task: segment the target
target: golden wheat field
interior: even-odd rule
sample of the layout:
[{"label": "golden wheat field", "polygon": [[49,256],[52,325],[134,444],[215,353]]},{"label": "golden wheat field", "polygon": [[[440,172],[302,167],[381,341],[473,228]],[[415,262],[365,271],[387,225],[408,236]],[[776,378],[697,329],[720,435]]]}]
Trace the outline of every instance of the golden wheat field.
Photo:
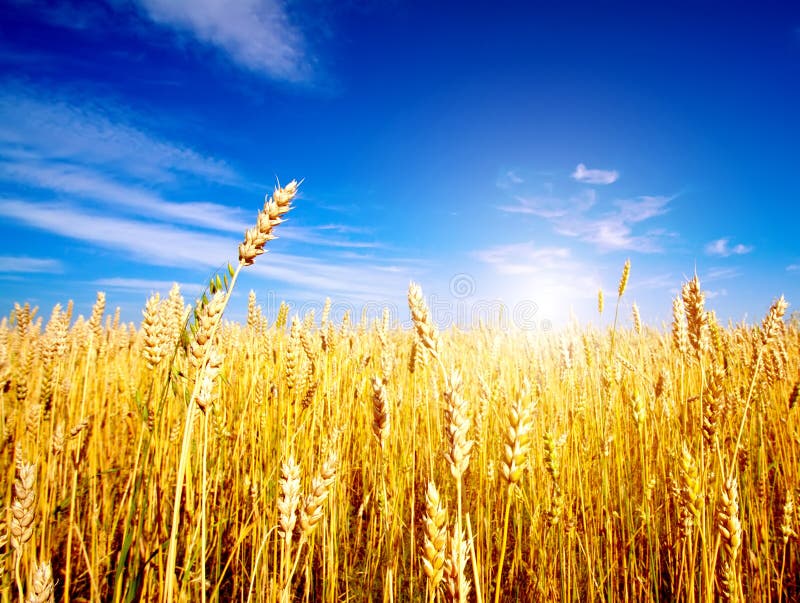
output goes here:
[{"label": "golden wheat field", "polygon": [[[656,329],[621,314],[609,328],[568,326],[556,332],[521,332],[484,325],[471,330],[437,329],[418,285],[408,287],[408,313],[414,329],[348,316],[334,325],[328,311],[293,316],[286,305],[269,321],[252,293],[246,325],[230,323],[222,317],[230,295],[263,250],[292,204],[297,185],[276,189],[239,247],[239,262],[212,279],[205,296],[188,307],[179,289],[144,300],[141,324],[121,324],[100,293],[90,318],[73,317],[71,303],[44,312],[18,303],[0,325],[0,458],[6,523],[0,537],[1,601],[637,601],[787,601],[800,599],[800,561],[798,557],[800,328],[786,319],[787,301],[765,299],[763,322],[722,327],[708,307],[698,278],[680,284],[671,326]],[[617,313],[631,267],[624,265],[617,291],[606,292],[605,312]]]}]

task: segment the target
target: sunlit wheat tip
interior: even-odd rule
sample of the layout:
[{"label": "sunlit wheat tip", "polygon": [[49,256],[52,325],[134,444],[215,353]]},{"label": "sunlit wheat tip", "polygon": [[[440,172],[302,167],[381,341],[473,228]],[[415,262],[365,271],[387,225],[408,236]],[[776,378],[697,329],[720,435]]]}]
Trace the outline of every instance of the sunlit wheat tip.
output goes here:
[{"label": "sunlit wheat tip", "polygon": [[629,258],[625,262],[619,284],[618,289],[618,297],[622,297],[624,293],[627,286],[630,271],[631,263]]}]

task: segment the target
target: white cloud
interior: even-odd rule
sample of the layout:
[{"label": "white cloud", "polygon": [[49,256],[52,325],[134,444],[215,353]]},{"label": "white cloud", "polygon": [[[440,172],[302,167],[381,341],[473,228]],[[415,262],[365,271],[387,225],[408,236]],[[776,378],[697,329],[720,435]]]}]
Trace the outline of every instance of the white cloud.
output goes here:
[{"label": "white cloud", "polygon": [[705,252],[709,255],[724,257],[728,257],[732,255],[742,255],[747,254],[753,251],[755,247],[742,244],[737,244],[731,247],[729,238],[723,238],[709,242],[705,247]]},{"label": "white cloud", "polygon": [[201,42],[218,48],[228,54],[233,61],[249,69],[267,74],[272,77],[292,81],[299,81],[309,78],[309,63],[306,53],[306,43],[300,29],[291,22],[285,1],[272,0],[137,0],[145,14],[154,22],[181,32],[188,33]]},{"label": "white cloud", "polygon": [[666,207],[671,200],[670,198],[661,196],[642,196],[634,200],[621,200],[614,203],[618,210],[618,215],[621,221],[632,224],[644,221],[657,216],[665,214],[668,211]]},{"label": "white cloud", "polygon": [[704,295],[705,293],[706,298],[710,300],[719,297],[724,297],[728,295],[727,289],[723,289],[717,290],[704,290]]},{"label": "white cloud", "polygon": [[112,180],[92,170],[61,163],[42,164],[18,161],[14,162],[0,162],[0,177],[5,179],[62,194],[67,194],[100,202],[113,209],[124,209],[134,214],[223,231],[242,232],[249,226],[244,219],[242,210],[208,202],[169,202],[145,188]]},{"label": "white cloud", "polygon": [[583,163],[579,163],[571,176],[574,180],[585,183],[592,184],[608,185],[617,181],[619,177],[619,173],[615,170],[588,169]]},{"label": "white cloud", "polygon": [[331,247],[361,249],[368,249],[381,247],[378,243],[373,241],[356,241],[349,239],[333,237],[322,234],[328,231],[338,232],[344,234],[355,234],[355,231],[351,231],[346,229],[340,230],[334,225],[328,225],[309,227],[288,225],[281,227],[278,237],[285,239],[307,244]]},{"label": "white cloud", "polygon": [[662,239],[673,235],[663,229],[651,229],[641,234],[634,234],[634,226],[649,219],[666,213],[671,198],[658,196],[645,196],[634,200],[619,200],[614,203],[614,209],[596,217],[586,215],[585,211],[557,217],[553,222],[555,231],[563,236],[575,237],[595,245],[603,251],[628,250],[649,253],[660,252]]},{"label": "white cloud", "polygon": [[[509,194],[514,202],[498,206],[499,210],[507,213],[522,214],[540,217],[551,223],[555,232],[563,236],[575,238],[594,245],[602,251],[625,250],[652,253],[661,251],[664,240],[676,235],[662,228],[651,228],[642,232],[639,225],[668,212],[672,197],[658,196],[641,196],[637,198],[617,200],[603,211],[595,189],[587,189],[569,197],[558,196],[551,192],[545,195]],[[585,164],[580,164],[573,175],[574,179],[601,184],[613,182],[619,175],[615,172],[586,169]]]},{"label": "white cloud", "polygon": [[98,215],[67,204],[53,203],[36,203],[13,199],[2,199],[0,203],[0,216],[65,237],[76,239],[111,249],[122,251],[128,257],[153,265],[165,266],[214,267],[230,257],[238,242],[235,238],[194,232],[169,225],[149,223],[130,219]]},{"label": "white cloud", "polygon": [[[740,269],[733,267],[712,267],[704,274],[700,276],[701,283],[706,282],[712,282],[721,280],[725,280],[737,277],[741,275]],[[690,277],[685,277],[683,281],[688,281]]]},{"label": "white cloud", "polygon": [[504,189],[509,189],[517,185],[524,183],[524,179],[514,170],[508,170],[500,176],[499,176],[496,183],[499,188]]},{"label": "white cloud", "polygon": [[532,274],[554,269],[565,266],[570,257],[570,249],[562,247],[538,247],[532,242],[519,243],[495,246],[473,252],[474,257],[480,261],[493,266],[498,273],[505,274]]},{"label": "white cloud", "polygon": [[0,274],[17,273],[55,273],[62,272],[63,268],[61,263],[58,259],[40,258],[34,258],[18,256],[0,256]]},{"label": "white cloud", "polygon": [[179,177],[190,176],[208,181],[226,184],[240,183],[238,175],[225,162],[205,155],[191,148],[167,142],[130,123],[143,120],[140,116],[111,102],[100,104],[95,101],[79,98],[69,98],[56,94],[20,86],[13,86],[0,93],[0,146],[2,156],[9,162],[20,164],[36,161],[52,165],[69,164],[113,170],[115,174],[149,183],[173,182]]},{"label": "white cloud", "polygon": [[509,213],[517,213],[533,215],[553,220],[572,214],[585,212],[596,203],[596,195],[594,190],[590,189],[566,199],[552,195],[540,196],[528,196],[518,195],[514,197],[516,204],[499,206],[499,210]]},{"label": "white cloud", "polygon": [[796,271],[800,271],[800,264],[792,264],[786,267],[787,272],[788,271],[792,272]]},{"label": "white cloud", "polygon": [[662,290],[673,288],[681,281],[671,273],[661,273],[643,277],[645,278],[638,278],[630,285],[631,289]]},{"label": "white cloud", "polygon": [[[180,268],[187,270],[217,268],[227,260],[234,261],[240,237],[230,237],[194,231],[169,225],[94,214],[68,204],[46,203],[34,203],[16,199],[0,199],[0,216],[60,236],[79,240],[114,251],[118,256],[150,265]],[[269,251],[247,272],[300,287],[317,294],[339,293],[351,299],[379,301],[405,291],[412,274],[411,263],[392,258],[381,261],[372,259],[354,260],[344,265],[340,259],[330,260],[318,256],[310,257]]]},{"label": "white cloud", "polygon": [[[168,293],[176,281],[130,278],[114,277],[97,279],[91,282],[93,286],[98,287],[102,290],[114,290],[134,292],[141,292],[147,294],[158,292],[164,295]],[[201,293],[203,288],[200,284],[192,283],[178,283],[183,294],[197,295]]]}]

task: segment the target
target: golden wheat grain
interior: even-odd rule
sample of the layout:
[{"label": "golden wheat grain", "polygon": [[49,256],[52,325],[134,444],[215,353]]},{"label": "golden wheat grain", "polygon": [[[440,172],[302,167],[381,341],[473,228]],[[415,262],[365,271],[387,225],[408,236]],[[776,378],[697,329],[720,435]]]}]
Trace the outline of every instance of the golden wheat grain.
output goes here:
[{"label": "golden wheat grain", "polygon": [[438,358],[439,354],[439,338],[438,333],[434,325],[427,305],[423,297],[422,291],[418,284],[412,282],[409,286],[408,293],[408,302],[416,334],[420,342],[423,346],[434,358]]},{"label": "golden wheat grain", "polygon": [[222,365],[223,357],[212,348],[208,353],[206,361],[201,370],[199,378],[199,385],[196,389],[196,393],[193,400],[202,412],[206,413],[214,401],[214,396],[213,392],[215,380],[219,373]]},{"label": "golden wheat grain", "polygon": [[95,353],[101,354],[104,348],[105,340],[102,325],[103,316],[105,312],[106,300],[106,296],[104,292],[98,292],[96,298],[88,324],[88,329],[92,336],[91,344]]},{"label": "golden wheat grain", "polygon": [[13,485],[13,498],[10,509],[9,530],[9,537],[12,548],[16,551],[17,555],[21,555],[23,547],[32,537],[34,528],[35,508],[35,500],[36,468],[35,464],[26,462],[23,454],[22,447],[18,444],[15,449],[16,478]]},{"label": "golden wheat grain", "polygon": [[704,439],[706,446],[711,446],[717,433],[718,427],[718,423],[725,410],[724,385],[725,374],[724,367],[715,365],[711,371],[703,400],[703,406],[702,429]]},{"label": "golden wheat grain", "polygon": [[626,259],[624,264],[623,269],[618,288],[618,297],[622,297],[626,289],[629,277],[631,264],[630,259]]},{"label": "golden wheat grain", "polygon": [[784,546],[787,544],[790,538],[796,538],[797,534],[794,528],[794,507],[793,494],[790,489],[789,491],[787,491],[785,500],[782,511],[780,530]]},{"label": "golden wheat grain", "polygon": [[469,406],[466,400],[460,395],[461,379],[460,373],[452,371],[448,380],[449,388],[444,391],[445,407],[446,435],[448,444],[445,456],[449,464],[451,473],[456,480],[461,480],[469,464],[471,450],[475,442],[467,437],[471,423],[469,416]]},{"label": "golden wheat grain", "polygon": [[445,590],[448,600],[452,603],[463,603],[467,601],[471,586],[470,581],[466,579],[466,566],[468,558],[468,546],[460,522],[456,522],[448,539],[447,555],[444,568]]},{"label": "golden wheat grain", "polygon": [[291,454],[281,467],[281,476],[279,484],[280,494],[277,504],[279,515],[279,523],[278,527],[279,533],[284,540],[287,550],[291,542],[297,519],[297,510],[300,500],[300,467]]},{"label": "golden wheat grain", "polygon": [[685,304],[682,298],[679,294],[673,301],[672,343],[681,356],[688,354],[689,348],[689,335],[688,333]]},{"label": "golden wheat grain", "polygon": [[704,308],[705,300],[705,295],[700,287],[699,277],[695,275],[691,280],[684,284],[681,294],[686,314],[688,341],[697,356],[708,351],[710,344],[708,317]]},{"label": "golden wheat grain", "polygon": [[301,324],[299,318],[296,314],[292,319],[291,323],[290,332],[285,354],[285,367],[284,372],[287,389],[292,390],[297,389],[300,373],[300,360],[299,353]]},{"label": "golden wheat grain", "polygon": [[384,383],[380,377],[373,377],[372,381],[373,397],[373,418],[372,429],[382,451],[384,452],[389,435],[391,426],[391,412]]},{"label": "golden wheat grain", "polygon": [[161,302],[159,293],[156,293],[147,300],[143,314],[141,329],[143,341],[142,355],[148,367],[152,369],[160,363],[164,355],[164,350],[162,346],[162,331],[164,327],[161,320],[162,315],[159,308]]},{"label": "golden wheat grain", "polygon": [[205,358],[212,343],[212,338],[221,319],[222,313],[226,302],[225,295],[222,291],[218,291],[209,302],[200,306],[197,310],[194,337],[190,346],[190,359],[193,365],[198,367],[203,363]]},{"label": "golden wheat grain", "polygon": [[641,336],[642,332],[642,326],[640,314],[639,310],[638,305],[634,302],[631,307],[634,330],[637,336]]},{"label": "golden wheat grain", "polygon": [[35,563],[31,578],[31,589],[26,600],[27,603],[52,603],[54,600],[54,585],[51,566],[50,562],[44,562],[40,563]]},{"label": "golden wheat grain", "polygon": [[682,446],[679,462],[679,474],[680,486],[679,495],[681,505],[679,509],[681,536],[687,537],[700,517],[703,498],[702,486],[698,466],[685,441]]},{"label": "golden wheat grain", "polygon": [[282,216],[292,209],[291,202],[296,195],[299,184],[294,179],[284,187],[279,186],[274,189],[272,197],[265,200],[264,206],[257,216],[256,226],[246,231],[244,240],[239,247],[239,260],[242,265],[252,265],[256,257],[264,253],[265,244],[276,237],[273,233],[273,229],[284,221]]},{"label": "golden wheat grain", "polygon": [[431,595],[431,601],[435,598],[434,594],[444,575],[444,570],[447,540],[447,513],[434,482],[430,480],[428,484],[425,497],[426,505],[426,510],[423,520],[423,528],[424,534],[422,563],[428,582],[429,591]]},{"label": "golden wheat grain", "polygon": [[734,476],[727,480],[722,489],[717,514],[717,528],[721,537],[721,553],[720,570],[721,596],[727,601],[738,601],[740,588],[739,577],[739,553],[742,541],[742,529],[739,517],[738,482]]},{"label": "golden wheat grain", "polygon": [[323,465],[319,474],[312,479],[312,489],[310,494],[306,496],[303,506],[300,511],[299,524],[302,537],[308,538],[315,529],[323,517],[323,505],[328,497],[336,478],[338,463],[338,458],[335,452],[331,452]]},{"label": "golden wheat grain", "polygon": [[527,464],[527,460],[530,443],[530,433],[532,429],[531,414],[529,408],[523,399],[519,397],[513,401],[507,410],[507,420],[508,426],[505,436],[503,457],[500,469],[502,476],[509,486],[517,484],[520,480]]},{"label": "golden wheat grain", "polygon": [[16,383],[15,393],[17,402],[20,407],[24,406],[26,400],[28,396],[29,390],[28,383],[29,379],[35,359],[36,351],[33,346],[28,346],[25,352],[23,361],[19,366],[15,379]]}]

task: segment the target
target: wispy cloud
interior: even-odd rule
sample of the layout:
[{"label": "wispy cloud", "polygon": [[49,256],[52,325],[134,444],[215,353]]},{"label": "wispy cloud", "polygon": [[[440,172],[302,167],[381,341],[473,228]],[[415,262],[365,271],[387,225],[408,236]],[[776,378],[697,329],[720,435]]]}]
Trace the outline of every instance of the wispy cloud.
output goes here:
[{"label": "wispy cloud", "polygon": [[236,239],[183,229],[167,224],[150,223],[131,219],[101,215],[64,203],[35,203],[17,199],[2,199],[0,203],[0,215],[8,219],[64,237],[75,239],[110,249],[124,251],[127,257],[152,265],[165,266],[190,266],[206,268],[215,266],[230,256],[237,243]]},{"label": "wispy cloud", "polygon": [[754,250],[753,246],[738,244],[731,246],[729,238],[722,238],[709,242],[705,247],[705,252],[709,255],[723,257],[728,257],[732,255],[742,255],[750,253]]},{"label": "wispy cloud", "polygon": [[565,199],[553,195],[537,196],[530,196],[518,195],[514,197],[515,203],[499,206],[500,210],[509,213],[516,213],[533,215],[553,220],[559,219],[571,214],[584,212],[591,208],[596,202],[596,195],[594,190],[590,189]]},{"label": "wispy cloud", "polygon": [[143,182],[154,183],[172,182],[187,176],[224,184],[237,184],[242,180],[226,162],[205,155],[189,147],[171,143],[149,133],[131,122],[147,120],[123,106],[64,95],[20,85],[10,85],[0,95],[0,148],[5,161],[20,163],[36,161],[41,163],[64,164],[100,168]]},{"label": "wispy cloud", "polygon": [[298,81],[307,79],[311,73],[306,41],[300,29],[292,22],[286,3],[280,0],[239,0],[232,2],[221,0],[137,0],[144,14],[154,22],[182,33],[188,33],[202,43],[216,47],[228,55],[233,61],[246,68],[280,79]]},{"label": "wispy cloud", "polygon": [[[114,290],[150,294],[157,292],[164,294],[171,289],[175,281],[116,277],[97,279],[91,282],[93,286],[102,290]],[[183,294],[199,295],[202,291],[202,286],[195,283],[178,283]]]},{"label": "wispy cloud", "polygon": [[[735,278],[741,275],[741,271],[737,268],[733,267],[712,267],[700,275],[701,283],[706,282],[711,282]],[[684,280],[688,280],[687,276]]]},{"label": "wispy cloud", "polygon": [[496,183],[499,188],[506,189],[524,183],[524,178],[515,170],[507,170],[499,176]]},{"label": "wispy cloud", "polygon": [[[667,213],[673,197],[661,196],[642,196],[631,199],[619,199],[608,204],[599,202],[596,190],[592,188],[567,196],[553,194],[552,190],[544,195],[518,193],[522,186],[501,186],[498,182],[498,187],[505,190],[513,202],[496,206],[499,210],[508,213],[531,215],[547,220],[552,225],[554,232],[566,237],[575,238],[594,245],[601,251],[625,250],[646,253],[654,253],[662,250],[664,241],[676,235],[663,228],[652,228],[642,231],[642,223]],[[573,176],[587,182],[608,183],[617,177],[616,172],[605,172],[601,170],[588,170],[581,163]]]},{"label": "wispy cloud", "polygon": [[674,288],[681,281],[671,273],[661,273],[659,274],[648,275],[641,278],[634,279],[630,286],[634,290],[638,289],[655,290],[668,290]]},{"label": "wispy cloud", "polygon": [[705,290],[704,292],[707,299],[714,299],[720,297],[724,297],[728,295],[727,289],[723,288],[718,290]]},{"label": "wispy cloud", "polygon": [[373,241],[360,241],[349,238],[345,238],[327,235],[326,233],[331,231],[352,236],[357,233],[344,228],[344,230],[339,230],[336,225],[326,225],[310,227],[288,225],[281,228],[280,237],[297,242],[328,247],[362,249],[379,248],[380,244]]},{"label": "wispy cloud", "polygon": [[[103,216],[65,203],[34,203],[17,199],[0,199],[0,217],[61,236],[78,240],[116,252],[119,256],[148,265],[184,268],[215,268],[234,255],[239,238],[199,232],[167,224],[146,222],[128,218]],[[350,299],[377,301],[404,291],[412,272],[410,264],[397,258],[343,262],[340,257],[327,259],[321,256],[295,255],[271,251],[248,272],[273,280],[302,287],[306,292],[318,295],[328,292],[341,294]]]},{"label": "wispy cloud", "polygon": [[145,188],[111,179],[91,169],[60,163],[39,164],[35,162],[15,161],[0,162],[0,178],[52,192],[96,201],[113,210],[122,210],[151,218],[195,225],[221,231],[242,232],[248,225],[241,210],[209,202],[170,202],[163,199],[157,194]]},{"label": "wispy cloud", "polygon": [[494,267],[499,274],[532,274],[564,267],[571,256],[570,249],[563,247],[537,247],[533,241],[495,246],[473,252],[473,256],[480,261]]},{"label": "wispy cloud", "polygon": [[571,176],[575,180],[583,183],[605,185],[611,184],[618,180],[620,174],[615,170],[589,169],[581,162],[575,169]]},{"label": "wispy cloud", "polygon": [[17,256],[0,256],[0,274],[18,273],[58,273],[63,271],[62,262],[56,259],[44,258],[36,258]]},{"label": "wispy cloud", "polygon": [[800,264],[791,264],[786,267],[786,271],[795,272],[800,271]]},{"label": "wispy cloud", "polygon": [[580,214],[557,220],[554,225],[556,232],[565,236],[576,237],[584,241],[595,244],[600,250],[630,250],[645,253],[654,253],[662,250],[662,241],[673,234],[664,229],[656,228],[640,234],[634,234],[634,226],[667,212],[670,198],[661,196],[645,196],[632,200],[619,200],[613,203],[614,209],[596,217]]}]

